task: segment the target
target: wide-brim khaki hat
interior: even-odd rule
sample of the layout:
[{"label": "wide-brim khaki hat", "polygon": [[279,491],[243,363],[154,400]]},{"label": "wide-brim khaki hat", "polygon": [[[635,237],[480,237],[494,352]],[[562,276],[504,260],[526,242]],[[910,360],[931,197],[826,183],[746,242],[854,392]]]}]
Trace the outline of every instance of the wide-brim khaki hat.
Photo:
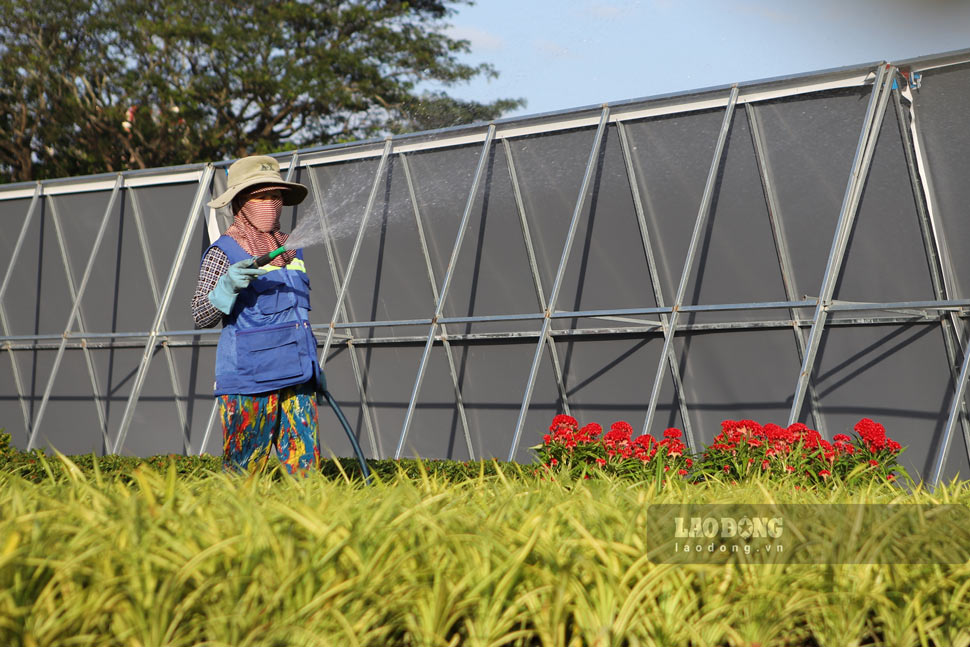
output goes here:
[{"label": "wide-brim khaki hat", "polygon": [[301,203],[305,198],[308,192],[307,188],[301,184],[284,181],[280,175],[279,164],[277,160],[271,157],[262,155],[256,155],[243,158],[236,161],[228,168],[228,187],[226,191],[208,203],[208,207],[219,208],[229,205],[236,196],[247,189],[262,185],[272,185],[280,187],[284,206],[291,206]]}]

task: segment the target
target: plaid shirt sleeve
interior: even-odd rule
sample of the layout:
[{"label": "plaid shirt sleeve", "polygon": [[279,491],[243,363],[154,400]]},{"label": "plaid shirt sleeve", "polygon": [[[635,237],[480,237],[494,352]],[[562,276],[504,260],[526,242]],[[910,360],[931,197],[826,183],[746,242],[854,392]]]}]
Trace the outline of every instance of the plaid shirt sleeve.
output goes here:
[{"label": "plaid shirt sleeve", "polygon": [[196,289],[191,301],[191,308],[196,328],[211,328],[221,321],[223,313],[214,307],[207,296],[213,290],[219,278],[228,271],[230,264],[228,258],[220,248],[212,247],[205,255],[202,260]]}]

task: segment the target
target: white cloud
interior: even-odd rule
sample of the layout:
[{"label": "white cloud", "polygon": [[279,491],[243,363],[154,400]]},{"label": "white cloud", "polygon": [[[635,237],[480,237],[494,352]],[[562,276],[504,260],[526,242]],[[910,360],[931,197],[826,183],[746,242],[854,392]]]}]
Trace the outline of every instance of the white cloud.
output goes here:
[{"label": "white cloud", "polygon": [[478,28],[458,25],[449,27],[446,32],[449,37],[456,39],[469,40],[471,49],[476,53],[485,52],[494,52],[503,50],[506,46],[505,41],[499,36]]}]

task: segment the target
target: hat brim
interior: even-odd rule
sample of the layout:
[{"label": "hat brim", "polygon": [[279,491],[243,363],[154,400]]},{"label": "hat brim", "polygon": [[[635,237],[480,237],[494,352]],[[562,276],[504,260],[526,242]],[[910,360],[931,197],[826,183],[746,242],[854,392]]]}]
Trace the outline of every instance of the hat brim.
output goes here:
[{"label": "hat brim", "polygon": [[210,208],[221,208],[229,205],[236,196],[247,189],[260,185],[272,185],[281,187],[283,191],[282,197],[284,206],[291,206],[299,204],[306,198],[308,191],[303,184],[282,181],[278,174],[268,173],[259,175],[251,176],[244,181],[230,187],[220,195],[207,203]]}]

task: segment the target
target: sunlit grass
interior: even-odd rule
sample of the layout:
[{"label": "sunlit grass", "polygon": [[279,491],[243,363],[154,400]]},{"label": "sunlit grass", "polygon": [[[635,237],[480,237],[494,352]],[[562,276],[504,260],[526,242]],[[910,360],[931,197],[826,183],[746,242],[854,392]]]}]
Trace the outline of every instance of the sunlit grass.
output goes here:
[{"label": "sunlit grass", "polygon": [[646,506],[661,503],[970,503],[970,486],[957,482],[931,492],[874,485],[856,492],[841,488],[806,490],[769,481],[649,484],[618,480],[559,480],[509,466],[497,475],[453,483],[441,478],[392,478],[366,488],[361,483],[313,477],[296,480],[277,473],[251,477],[178,478],[174,471],[137,470],[133,484],[87,476],[67,466],[70,477],[35,484],[0,473],[0,644],[51,645],[796,645],[969,645],[970,565],[818,565],[733,563],[725,566],[655,564],[646,559]]}]

